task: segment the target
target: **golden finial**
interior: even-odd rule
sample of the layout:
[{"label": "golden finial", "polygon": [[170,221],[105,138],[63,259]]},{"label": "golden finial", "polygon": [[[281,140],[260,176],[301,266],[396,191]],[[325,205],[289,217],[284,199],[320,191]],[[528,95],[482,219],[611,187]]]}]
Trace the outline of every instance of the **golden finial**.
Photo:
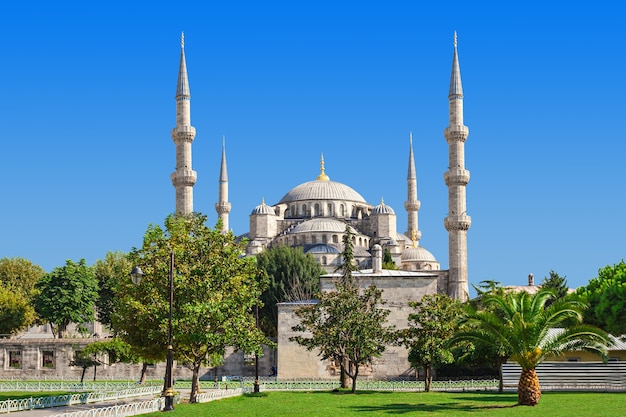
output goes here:
[{"label": "golden finial", "polygon": [[264,206],[265,204],[264,197],[262,197],[262,201],[261,205]]},{"label": "golden finial", "polygon": [[184,48],[184,32],[181,32],[181,48],[185,49]]},{"label": "golden finial", "polygon": [[384,205],[384,197],[381,197],[381,205]]},{"label": "golden finial", "polygon": [[413,248],[417,247],[416,242],[416,231],[414,228],[412,231],[412,246]]},{"label": "golden finial", "polygon": [[457,45],[457,33],[458,32],[454,31],[454,46],[456,49]]},{"label": "golden finial", "polygon": [[325,167],[323,153],[321,154],[320,171],[320,175],[318,175],[317,180],[329,181],[329,177],[325,174]]}]

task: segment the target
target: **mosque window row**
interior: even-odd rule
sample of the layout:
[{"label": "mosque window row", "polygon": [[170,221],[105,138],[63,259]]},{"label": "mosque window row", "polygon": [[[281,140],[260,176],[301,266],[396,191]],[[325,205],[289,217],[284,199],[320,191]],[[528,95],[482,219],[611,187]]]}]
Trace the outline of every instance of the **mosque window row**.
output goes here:
[{"label": "mosque window row", "polygon": [[290,205],[285,211],[285,218],[297,218],[320,217],[336,217],[343,218],[348,217],[349,212],[351,218],[360,218],[369,215],[369,210],[365,207],[361,207],[354,205],[349,207],[343,203],[336,205],[333,203],[326,203],[326,206],[322,203],[304,203],[299,206],[295,204]]},{"label": "mosque window row", "polygon": [[[326,244],[330,242],[334,244],[339,244],[342,240],[339,234],[334,234],[330,235],[324,234],[321,235],[317,234],[307,234],[305,235],[292,235],[278,240],[277,243],[293,246],[309,244],[318,244],[316,243]],[[362,237],[357,238],[353,235],[353,244],[359,246],[369,248],[369,239]]]}]

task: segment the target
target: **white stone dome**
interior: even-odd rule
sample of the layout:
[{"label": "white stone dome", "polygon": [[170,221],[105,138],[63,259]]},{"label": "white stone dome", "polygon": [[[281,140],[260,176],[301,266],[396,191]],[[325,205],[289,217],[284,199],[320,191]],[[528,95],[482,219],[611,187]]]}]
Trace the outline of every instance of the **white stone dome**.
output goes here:
[{"label": "white stone dome", "polygon": [[274,209],[263,202],[262,203],[254,208],[251,214],[254,215],[275,215]]},{"label": "white stone dome", "polygon": [[328,200],[349,201],[362,203],[366,203],[365,199],[357,192],[349,186],[338,182],[327,180],[314,180],[299,185],[291,190],[281,199],[279,203],[288,203],[297,201],[316,200]]},{"label": "white stone dome", "polygon": [[373,208],[372,211],[372,215],[389,214],[393,214],[395,215],[393,208],[385,204],[382,200],[381,203]]},{"label": "white stone dome", "polygon": [[432,262],[437,262],[434,256],[427,250],[423,247],[419,246],[414,246],[416,247],[411,247],[404,250],[401,255],[401,261],[420,262],[425,262],[423,261]]}]

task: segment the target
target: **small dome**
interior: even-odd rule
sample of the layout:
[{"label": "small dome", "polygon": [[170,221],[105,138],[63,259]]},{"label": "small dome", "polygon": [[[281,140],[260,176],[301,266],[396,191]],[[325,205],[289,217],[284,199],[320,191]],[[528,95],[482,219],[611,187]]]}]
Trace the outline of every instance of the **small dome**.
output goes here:
[{"label": "small dome", "polygon": [[410,262],[420,261],[437,262],[435,258],[429,251],[424,248],[420,246],[412,247],[403,250],[401,256],[401,261],[412,261]]},{"label": "small dome", "polygon": [[372,213],[372,215],[388,214],[392,214],[395,215],[395,213],[393,209],[389,206],[384,203],[384,201],[381,201],[381,203],[373,208]]},{"label": "small dome", "polygon": [[[299,224],[295,227],[289,232],[290,234],[297,233],[320,232],[332,232],[341,233],[345,232],[346,227],[346,223],[340,221],[333,218],[315,218],[310,220],[305,221]],[[358,234],[355,229],[350,226],[350,230],[354,235]]]},{"label": "small dome", "polygon": [[274,209],[271,207],[265,204],[264,200],[262,203],[254,208],[251,214],[252,215],[275,215]]}]

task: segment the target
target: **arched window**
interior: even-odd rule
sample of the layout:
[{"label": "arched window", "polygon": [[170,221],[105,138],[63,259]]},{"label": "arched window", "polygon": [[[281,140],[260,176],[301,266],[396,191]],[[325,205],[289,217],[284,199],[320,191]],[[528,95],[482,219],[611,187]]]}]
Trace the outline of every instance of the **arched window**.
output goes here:
[{"label": "arched window", "polygon": [[333,216],[334,212],[333,214],[333,207],[332,203],[328,203],[327,206],[327,215],[329,216]]},{"label": "arched window", "polygon": [[341,203],[340,208],[340,215],[341,217],[345,217],[346,215],[346,209],[343,203],[342,205]]},{"label": "arched window", "polygon": [[314,208],[314,212],[313,216],[319,216],[320,214],[320,207],[318,203],[315,203]]},{"label": "arched window", "polygon": [[327,258],[326,256],[322,256],[321,260],[321,264],[323,265],[327,265]]},{"label": "arched window", "polygon": [[327,243],[327,237],[326,235],[322,235],[322,243],[325,244]]},{"label": "arched window", "polygon": [[332,238],[333,243],[336,243],[334,244],[338,243],[338,235],[333,235]]},{"label": "arched window", "polygon": [[317,237],[314,235],[312,235],[312,242],[313,244],[317,243]]},{"label": "arched window", "polygon": [[302,207],[302,217],[307,217],[307,208],[306,204],[303,204]]}]

